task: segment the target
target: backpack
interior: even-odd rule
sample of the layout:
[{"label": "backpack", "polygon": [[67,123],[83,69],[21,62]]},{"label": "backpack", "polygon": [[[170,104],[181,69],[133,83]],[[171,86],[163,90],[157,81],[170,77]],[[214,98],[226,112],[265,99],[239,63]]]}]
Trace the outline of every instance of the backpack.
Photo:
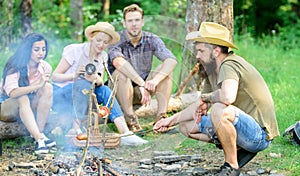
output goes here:
[{"label": "backpack", "polygon": [[299,146],[300,144],[300,121],[299,121],[294,124],[290,126],[284,131],[283,136],[283,137],[287,138],[287,140],[295,145]]}]

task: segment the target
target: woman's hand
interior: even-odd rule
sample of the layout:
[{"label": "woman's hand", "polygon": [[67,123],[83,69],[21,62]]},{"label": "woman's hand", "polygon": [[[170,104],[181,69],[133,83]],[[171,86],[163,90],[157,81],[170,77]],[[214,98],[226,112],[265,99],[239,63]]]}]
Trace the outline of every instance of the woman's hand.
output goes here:
[{"label": "woman's hand", "polygon": [[99,75],[96,73],[91,74],[93,75],[88,75],[86,72],[84,75],[85,79],[89,81],[90,82],[96,81],[95,82],[97,86],[103,85],[103,78]]},{"label": "woman's hand", "polygon": [[77,79],[79,76],[80,75],[85,75],[85,65],[80,65],[82,66],[79,66],[73,76],[73,79]]}]

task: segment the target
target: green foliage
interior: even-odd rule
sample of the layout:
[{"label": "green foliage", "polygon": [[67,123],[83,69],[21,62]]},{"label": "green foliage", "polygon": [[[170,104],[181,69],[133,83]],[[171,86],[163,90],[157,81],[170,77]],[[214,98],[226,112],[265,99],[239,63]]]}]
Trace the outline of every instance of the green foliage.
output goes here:
[{"label": "green foliage", "polygon": [[290,8],[295,4],[294,0],[263,0],[265,1],[257,0],[243,0],[241,1],[234,1],[234,9],[235,23],[236,31],[242,34],[249,33],[256,36],[260,36],[263,34],[267,34],[267,35],[271,34],[272,30],[276,29],[277,26],[283,27],[295,23],[295,19],[299,19],[299,13],[296,15],[297,9]]},{"label": "green foliage", "polygon": [[70,31],[68,27],[70,26],[69,7],[70,5],[68,0],[62,0],[56,3],[52,1],[34,1],[33,4],[33,29],[40,32],[41,33],[46,34],[50,34],[54,35],[58,37],[70,37]]},{"label": "green foliage", "polygon": [[99,3],[89,3],[85,1],[84,0],[83,11],[83,19],[84,25],[85,27],[89,25],[94,24],[100,20],[98,19],[101,19],[102,15],[101,17],[100,10],[102,6],[102,3],[98,2]]}]

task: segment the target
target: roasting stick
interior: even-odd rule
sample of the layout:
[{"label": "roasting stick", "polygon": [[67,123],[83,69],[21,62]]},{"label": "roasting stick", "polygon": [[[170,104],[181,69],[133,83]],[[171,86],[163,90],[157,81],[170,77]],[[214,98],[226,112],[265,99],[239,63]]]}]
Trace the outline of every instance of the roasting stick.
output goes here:
[{"label": "roasting stick", "polygon": [[109,78],[112,83],[114,83],[114,81],[106,65],[104,59],[103,61],[103,65],[105,69],[105,71],[106,71]]},{"label": "roasting stick", "polygon": [[91,121],[92,117],[91,118],[92,114],[92,104],[95,84],[96,80],[95,79],[92,83],[92,84],[89,94],[89,106],[88,113],[89,111],[88,118],[88,122],[87,135],[86,144],[84,150],[83,156],[81,161],[76,171],[76,176],[80,176],[81,174],[81,169],[85,161],[87,153],[87,151],[89,144],[89,137],[91,129],[92,123]]},{"label": "roasting stick", "polygon": [[[116,94],[117,84],[117,79],[118,79],[117,77],[114,83],[114,86],[108,101],[106,105],[107,107],[110,101],[111,101],[109,109],[109,112],[111,112],[111,108],[112,109]],[[107,140],[105,139],[106,137],[106,128],[108,120],[108,117],[106,117],[104,123],[104,125],[102,135],[102,139],[101,143],[103,144],[101,144],[104,149],[105,142]]]}]

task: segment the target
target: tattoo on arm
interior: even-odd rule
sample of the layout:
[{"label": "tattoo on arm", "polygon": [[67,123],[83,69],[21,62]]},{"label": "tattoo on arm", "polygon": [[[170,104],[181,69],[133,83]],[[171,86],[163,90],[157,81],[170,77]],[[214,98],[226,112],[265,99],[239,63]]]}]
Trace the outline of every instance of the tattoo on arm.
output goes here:
[{"label": "tattoo on arm", "polygon": [[204,94],[201,95],[202,102],[203,101],[208,103],[212,103],[221,102],[220,96],[220,92],[221,90],[219,89],[215,91],[210,93]]}]

